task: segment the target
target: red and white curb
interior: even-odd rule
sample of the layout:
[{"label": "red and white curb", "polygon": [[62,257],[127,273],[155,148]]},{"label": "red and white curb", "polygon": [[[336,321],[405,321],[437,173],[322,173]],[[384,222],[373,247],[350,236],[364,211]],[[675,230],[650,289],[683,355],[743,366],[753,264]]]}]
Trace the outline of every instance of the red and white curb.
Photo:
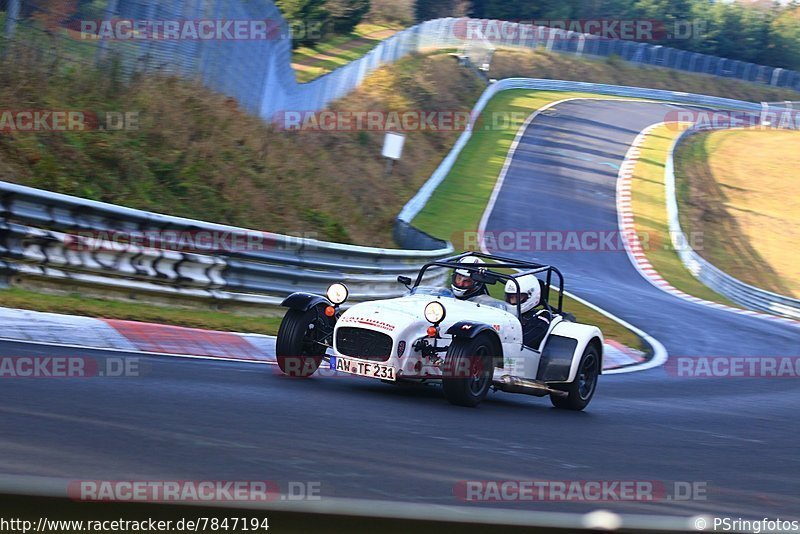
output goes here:
[{"label": "red and white curb", "polygon": [[[214,359],[253,363],[275,363],[275,337],[266,335],[225,332],[141,322],[93,318],[0,307],[0,339],[6,340],[66,347],[96,349],[193,358]],[[644,355],[612,340],[607,340],[604,349],[604,370],[613,370],[641,362]]]},{"label": "red and white curb", "polygon": [[613,369],[620,368],[627,365],[644,363],[647,359],[644,352],[631,348],[612,339],[606,339],[605,343],[603,361],[604,365],[604,369]]},{"label": "red and white curb", "polygon": [[274,362],[274,337],[255,334],[225,332],[123,320],[103,319],[9,308],[0,308],[0,339],[12,341],[77,348],[99,349],[103,350],[196,358],[230,360],[243,362],[262,363]]},{"label": "red and white curb", "polygon": [[641,275],[653,285],[663,291],[687,301],[716,309],[723,310],[746,316],[756,317],[800,328],[800,321],[756,311],[738,308],[700,298],[686,293],[674,287],[658,273],[647,258],[635,228],[635,219],[632,207],[632,181],[635,169],[641,157],[641,149],[650,134],[656,129],[668,123],[660,122],[649,126],[639,133],[627,152],[618,174],[616,199],[618,216],[618,222],[625,247],[631,261]]}]

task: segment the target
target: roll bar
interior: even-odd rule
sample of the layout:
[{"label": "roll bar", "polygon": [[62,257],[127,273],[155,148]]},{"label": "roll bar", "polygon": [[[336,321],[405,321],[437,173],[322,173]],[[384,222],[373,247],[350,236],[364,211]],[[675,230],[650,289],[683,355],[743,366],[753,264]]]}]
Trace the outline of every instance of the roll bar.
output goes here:
[{"label": "roll bar", "polygon": [[[426,263],[421,268],[411,289],[418,287],[422,281],[425,271],[433,267],[438,267],[450,269],[461,269],[480,274],[477,278],[481,278],[488,283],[494,283],[499,280],[508,281],[513,281],[517,289],[517,308],[518,316],[521,316],[521,305],[519,296],[520,286],[516,279],[522,276],[533,274],[546,273],[545,281],[545,289],[546,293],[545,300],[549,306],[550,298],[550,291],[553,273],[558,277],[558,300],[557,313],[563,314],[563,295],[564,285],[563,276],[559,270],[553,266],[539,263],[491,255],[480,252],[465,252],[458,255]],[[479,264],[469,264],[459,263],[460,259],[471,256],[489,260],[495,263]],[[521,271],[512,275],[496,272],[491,269],[516,269]]]}]

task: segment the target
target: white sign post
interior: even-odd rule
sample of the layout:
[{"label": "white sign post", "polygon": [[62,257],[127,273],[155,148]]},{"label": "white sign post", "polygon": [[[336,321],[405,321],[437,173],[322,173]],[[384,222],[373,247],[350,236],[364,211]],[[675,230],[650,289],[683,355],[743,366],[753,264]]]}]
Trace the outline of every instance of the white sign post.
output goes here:
[{"label": "white sign post", "polygon": [[387,158],[387,162],[385,174],[388,175],[391,173],[393,162],[395,160],[399,160],[401,156],[405,139],[405,134],[396,132],[386,132],[382,152],[383,157]]}]

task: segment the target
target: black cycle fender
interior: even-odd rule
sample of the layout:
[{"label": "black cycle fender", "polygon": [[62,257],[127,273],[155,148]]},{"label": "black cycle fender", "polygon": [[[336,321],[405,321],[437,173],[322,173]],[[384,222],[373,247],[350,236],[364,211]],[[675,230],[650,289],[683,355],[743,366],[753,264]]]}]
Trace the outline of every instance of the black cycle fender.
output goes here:
[{"label": "black cycle fender", "polygon": [[295,292],[286,297],[281,304],[282,306],[304,312],[316,306],[321,305],[330,306],[331,304],[328,299],[322,296],[303,292]]}]

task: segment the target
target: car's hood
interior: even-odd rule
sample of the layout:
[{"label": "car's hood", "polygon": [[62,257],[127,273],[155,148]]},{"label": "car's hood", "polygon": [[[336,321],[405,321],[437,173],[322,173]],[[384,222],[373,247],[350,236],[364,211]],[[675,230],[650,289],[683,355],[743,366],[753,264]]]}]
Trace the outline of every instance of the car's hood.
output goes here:
[{"label": "car's hood", "polygon": [[430,323],[424,318],[424,308],[430,301],[439,301],[445,306],[446,315],[439,328],[444,331],[456,322],[467,320],[496,325],[503,325],[514,319],[512,315],[498,308],[469,301],[463,301],[449,297],[439,297],[428,295],[411,295],[398,298],[366,302],[354,305],[344,312],[337,322],[337,326],[350,326],[368,328],[384,332],[394,337],[412,327],[427,327]]}]

